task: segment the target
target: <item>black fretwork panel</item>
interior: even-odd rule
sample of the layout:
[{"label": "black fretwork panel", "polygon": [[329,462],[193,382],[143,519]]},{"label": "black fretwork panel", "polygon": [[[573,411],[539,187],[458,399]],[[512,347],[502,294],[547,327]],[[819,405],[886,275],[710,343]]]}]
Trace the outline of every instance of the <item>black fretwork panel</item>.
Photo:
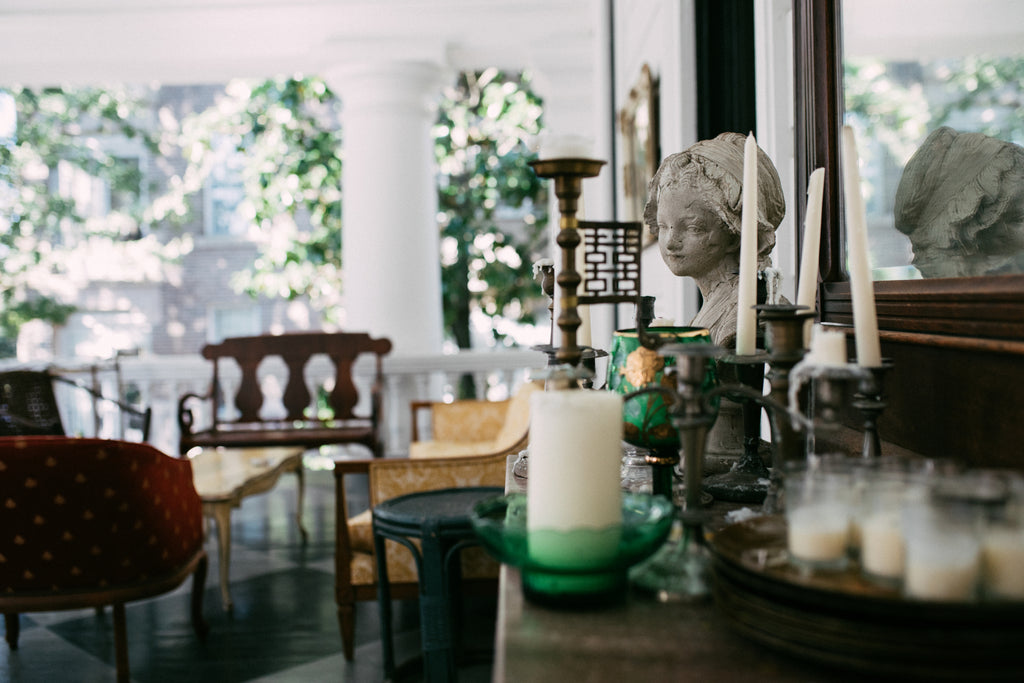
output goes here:
[{"label": "black fretwork panel", "polygon": [[642,224],[638,222],[619,222],[581,221],[580,226],[583,237],[585,284],[578,297],[580,304],[609,303],[628,303],[636,300],[639,295],[642,242]]}]

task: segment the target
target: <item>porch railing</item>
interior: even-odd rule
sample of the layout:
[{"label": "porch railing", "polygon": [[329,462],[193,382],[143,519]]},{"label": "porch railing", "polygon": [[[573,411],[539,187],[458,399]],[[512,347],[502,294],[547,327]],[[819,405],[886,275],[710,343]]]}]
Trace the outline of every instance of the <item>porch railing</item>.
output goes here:
[{"label": "porch railing", "polygon": [[[92,389],[91,393],[66,382],[57,382],[54,387],[67,433],[82,436],[137,439],[141,437],[113,402],[95,400],[94,392],[142,408],[151,407],[152,419],[148,441],[165,452],[175,454],[178,450],[177,406],[179,397],[188,392],[203,394],[208,391],[211,371],[209,362],[198,356],[153,356],[141,355],[94,363],[59,360],[47,365],[33,364],[36,369],[48,368],[54,373]],[[415,400],[452,400],[466,376],[470,377],[477,398],[504,399],[535,370],[544,367],[545,355],[531,350],[504,350],[500,351],[464,351],[454,354],[427,356],[390,356],[384,362],[385,385],[384,390],[385,449],[388,455],[399,455],[407,451],[411,426],[410,403]],[[275,386],[283,389],[286,371],[283,363],[264,362],[259,375],[271,399],[263,409],[272,411]],[[333,377],[330,361],[326,357],[312,359],[304,374],[311,390]],[[240,378],[239,371],[224,364],[221,370],[224,395],[233,396]],[[359,362],[354,369],[357,386],[364,390],[372,380],[372,362]],[[6,363],[0,369],[26,366]],[[221,408],[230,413],[235,407],[227,404]]]}]

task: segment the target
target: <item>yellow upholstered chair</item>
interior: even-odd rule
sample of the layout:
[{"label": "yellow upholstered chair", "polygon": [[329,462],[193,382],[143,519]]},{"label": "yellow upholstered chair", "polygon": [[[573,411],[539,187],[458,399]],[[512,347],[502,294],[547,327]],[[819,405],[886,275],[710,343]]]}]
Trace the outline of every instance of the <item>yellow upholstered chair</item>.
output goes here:
[{"label": "yellow upholstered chair", "polygon": [[[511,398],[500,401],[476,400],[461,400],[448,403],[442,402],[416,401],[412,403],[412,437],[410,445],[410,457],[414,459],[437,457],[450,457],[511,451],[517,445],[524,444],[529,422],[529,407],[530,395],[535,391],[543,389],[543,381],[529,381],[521,385]],[[432,437],[428,440],[420,440],[419,421],[425,412],[429,413]]]},{"label": "yellow upholstered chair", "polygon": [[[541,383],[528,383],[518,390],[512,400],[499,402],[497,414],[501,421],[490,424],[491,431],[472,432],[471,426],[484,421],[471,419],[466,423],[466,434],[473,433],[472,448],[463,440],[454,452],[437,449],[432,454],[422,450],[416,457],[335,461],[336,501],[336,599],[345,657],[351,661],[354,654],[355,606],[356,601],[375,600],[377,595],[377,577],[372,534],[372,507],[397,496],[423,491],[457,487],[484,486],[504,487],[508,455],[518,452],[527,445],[529,420],[529,394],[543,387]],[[392,541],[387,541],[389,581],[392,599],[409,599],[418,597],[417,572],[413,556],[408,549]],[[466,592],[495,591],[499,565],[480,548],[474,546],[461,553],[463,586]],[[353,474],[367,474],[370,508],[352,517],[348,516],[344,477]],[[492,409],[482,401],[463,401],[456,404],[435,404],[435,406],[460,404],[459,411],[471,404],[479,404],[483,415]],[[458,433],[445,431],[448,427],[442,417],[442,431],[433,430],[435,436],[450,436]],[[430,448],[453,441],[434,439]],[[486,421],[490,423],[496,419],[488,417]]]}]

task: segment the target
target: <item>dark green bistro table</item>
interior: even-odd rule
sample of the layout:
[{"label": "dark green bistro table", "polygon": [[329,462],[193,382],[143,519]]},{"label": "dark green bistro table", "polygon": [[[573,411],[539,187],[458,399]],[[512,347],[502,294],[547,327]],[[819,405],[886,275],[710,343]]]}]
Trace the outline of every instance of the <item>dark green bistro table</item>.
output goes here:
[{"label": "dark green bistro table", "polygon": [[[459,553],[465,547],[478,544],[470,520],[471,509],[478,501],[504,493],[500,487],[468,487],[443,489],[399,496],[373,507],[373,533],[378,575],[378,598],[385,677],[390,680],[395,677],[395,669],[390,596],[384,540],[390,539],[408,548],[416,560],[420,591],[420,621],[424,674],[428,682],[455,681],[456,673],[452,628],[453,618],[453,600],[457,603],[460,597],[458,587],[461,576]],[[420,540],[419,549],[412,539]]]}]

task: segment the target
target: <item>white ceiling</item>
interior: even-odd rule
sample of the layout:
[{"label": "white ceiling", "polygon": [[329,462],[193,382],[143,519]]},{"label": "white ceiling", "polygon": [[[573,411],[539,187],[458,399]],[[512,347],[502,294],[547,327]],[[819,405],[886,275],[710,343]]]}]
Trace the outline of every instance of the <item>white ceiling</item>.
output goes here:
[{"label": "white ceiling", "polygon": [[894,59],[923,59],[982,53],[1005,55],[1020,55],[1022,48],[1022,33],[1024,29],[1024,3],[1019,0],[912,0],[849,0],[843,4],[844,37],[843,47],[846,54]]},{"label": "white ceiling", "polygon": [[317,72],[347,63],[424,58],[458,68],[491,66],[589,72],[595,53],[593,43],[599,2],[592,0],[13,0],[0,0],[0,84],[54,85],[64,83],[139,82],[187,83],[222,82],[233,77]]}]

